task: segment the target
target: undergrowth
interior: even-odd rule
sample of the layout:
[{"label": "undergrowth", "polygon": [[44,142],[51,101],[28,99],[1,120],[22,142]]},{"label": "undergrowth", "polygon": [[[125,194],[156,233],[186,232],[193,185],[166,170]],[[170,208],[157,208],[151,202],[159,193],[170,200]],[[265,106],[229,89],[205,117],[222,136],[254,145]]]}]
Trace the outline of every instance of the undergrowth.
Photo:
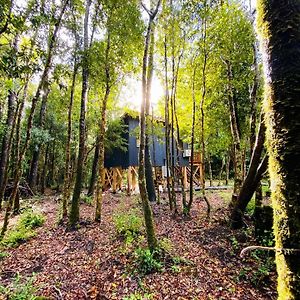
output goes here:
[{"label": "undergrowth", "polygon": [[45,218],[42,214],[38,213],[34,213],[34,212],[30,210],[26,210],[20,217],[15,227],[8,231],[5,236],[3,240],[1,241],[1,245],[7,247],[16,247],[21,243],[22,243],[35,236],[36,234],[35,229],[38,227],[42,226],[45,220]]},{"label": "undergrowth", "polygon": [[11,284],[7,286],[0,285],[0,296],[4,298],[2,299],[17,300],[39,300],[46,299],[46,298],[38,296],[36,296],[37,291],[38,293],[38,288],[34,287],[33,283],[34,281],[34,276],[33,276],[29,278],[23,278],[22,276],[18,275],[17,275]]}]

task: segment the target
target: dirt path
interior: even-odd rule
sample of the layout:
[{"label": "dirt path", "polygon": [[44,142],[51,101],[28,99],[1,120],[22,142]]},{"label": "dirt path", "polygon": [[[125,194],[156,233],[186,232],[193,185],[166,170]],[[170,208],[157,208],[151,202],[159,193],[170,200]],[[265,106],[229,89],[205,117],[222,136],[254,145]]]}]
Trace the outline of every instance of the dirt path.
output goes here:
[{"label": "dirt path", "polygon": [[[38,204],[47,217],[47,221],[42,228],[38,229],[38,235],[17,248],[8,250],[9,256],[1,261],[0,272],[0,284],[8,284],[17,273],[27,277],[35,273],[35,285],[40,287],[39,294],[55,299],[123,299],[134,293],[142,295],[151,294],[153,299],[271,299],[276,299],[276,294],[274,290],[274,274],[257,279],[254,285],[251,281],[250,274],[255,274],[259,267],[252,259],[247,258],[242,261],[237,255],[242,247],[250,244],[251,240],[243,231],[233,233],[223,222],[225,215],[223,199],[210,192],[209,196],[213,209],[210,221],[205,218],[205,205],[200,199],[196,200],[192,213],[192,220],[184,220],[179,216],[175,218],[170,215],[167,203],[153,206],[159,240],[169,241],[173,255],[185,259],[190,263],[174,268],[170,267],[161,272],[152,274],[143,277],[132,274],[132,252],[124,250],[124,241],[117,237],[112,215],[121,207],[124,212],[137,205],[136,197],[129,198],[123,195],[117,195],[105,194],[103,208],[103,220],[100,226],[92,222],[93,212],[93,207],[85,204],[81,205],[82,222],[77,231],[67,232],[64,226],[57,226],[57,204],[53,197],[49,197]],[[234,248],[232,241],[235,233],[234,242]]]}]

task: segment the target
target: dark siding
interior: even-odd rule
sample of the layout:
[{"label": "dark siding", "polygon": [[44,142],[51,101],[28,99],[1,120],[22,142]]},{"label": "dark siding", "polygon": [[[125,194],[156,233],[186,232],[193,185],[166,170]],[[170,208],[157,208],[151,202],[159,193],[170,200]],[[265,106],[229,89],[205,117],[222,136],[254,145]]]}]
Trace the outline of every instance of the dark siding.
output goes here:
[{"label": "dark siding", "polygon": [[[139,133],[139,119],[128,116],[125,116],[123,120],[126,125],[128,126],[128,130],[124,136],[128,142],[128,152],[123,152],[116,148],[113,153],[105,155],[105,167],[121,167],[125,169],[129,166],[138,166],[139,147],[137,147],[137,138],[136,138]],[[150,148],[151,158],[153,166],[164,166],[166,158],[165,144],[161,138],[154,136],[155,160],[153,156],[153,141],[151,136],[150,141]],[[180,157],[180,166],[189,166],[189,158],[184,158],[181,152]],[[182,148],[187,149],[187,144],[184,143]],[[164,127],[162,127],[163,135],[164,137]]]}]

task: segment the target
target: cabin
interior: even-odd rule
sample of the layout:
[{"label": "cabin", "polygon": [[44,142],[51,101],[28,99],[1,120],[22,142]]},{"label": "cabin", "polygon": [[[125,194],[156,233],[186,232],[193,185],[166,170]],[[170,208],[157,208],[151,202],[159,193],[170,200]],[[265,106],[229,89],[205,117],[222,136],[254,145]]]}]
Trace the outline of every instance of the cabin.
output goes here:
[{"label": "cabin", "polygon": [[[124,151],[118,148],[105,152],[105,159],[104,163],[106,176],[105,180],[107,187],[112,187],[113,191],[121,188],[124,170],[127,170],[127,181],[133,186],[127,187],[130,189],[134,189],[137,182],[137,172],[139,153],[139,148],[140,144],[138,136],[139,136],[139,118],[138,114],[135,115],[127,114],[122,115],[122,123],[124,123],[124,130],[122,134],[123,139],[127,142],[126,150]],[[155,180],[157,184],[163,184],[164,179],[166,176],[166,154],[165,131],[164,122],[160,120],[155,120],[155,125],[149,138],[150,138],[149,142],[152,165],[155,171],[156,177],[160,177]],[[185,168],[189,166],[190,148],[189,150],[187,144],[179,140],[179,145],[174,137],[170,139],[170,150],[173,142],[174,148],[174,161],[179,160],[179,165],[177,162],[176,168],[181,167]]]}]

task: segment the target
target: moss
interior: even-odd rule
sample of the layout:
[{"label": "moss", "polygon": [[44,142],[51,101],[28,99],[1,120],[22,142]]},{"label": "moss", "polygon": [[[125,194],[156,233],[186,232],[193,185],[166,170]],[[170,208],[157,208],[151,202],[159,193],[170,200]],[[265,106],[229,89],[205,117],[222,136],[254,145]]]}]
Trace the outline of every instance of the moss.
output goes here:
[{"label": "moss", "polygon": [[[300,39],[299,31],[300,15],[300,1],[292,1],[258,0],[257,4],[258,14],[257,26],[264,46],[264,67],[266,84],[264,107],[267,132],[267,144],[270,158],[269,163],[269,171],[271,180],[272,200],[272,205],[274,209],[274,231],[276,248],[300,249],[300,206],[299,201],[300,187],[299,183],[300,171],[300,125],[299,121],[300,107],[299,98],[300,62],[300,51],[299,47]],[[278,299],[300,299],[300,259],[297,255],[276,252],[276,261],[278,276]]]}]

